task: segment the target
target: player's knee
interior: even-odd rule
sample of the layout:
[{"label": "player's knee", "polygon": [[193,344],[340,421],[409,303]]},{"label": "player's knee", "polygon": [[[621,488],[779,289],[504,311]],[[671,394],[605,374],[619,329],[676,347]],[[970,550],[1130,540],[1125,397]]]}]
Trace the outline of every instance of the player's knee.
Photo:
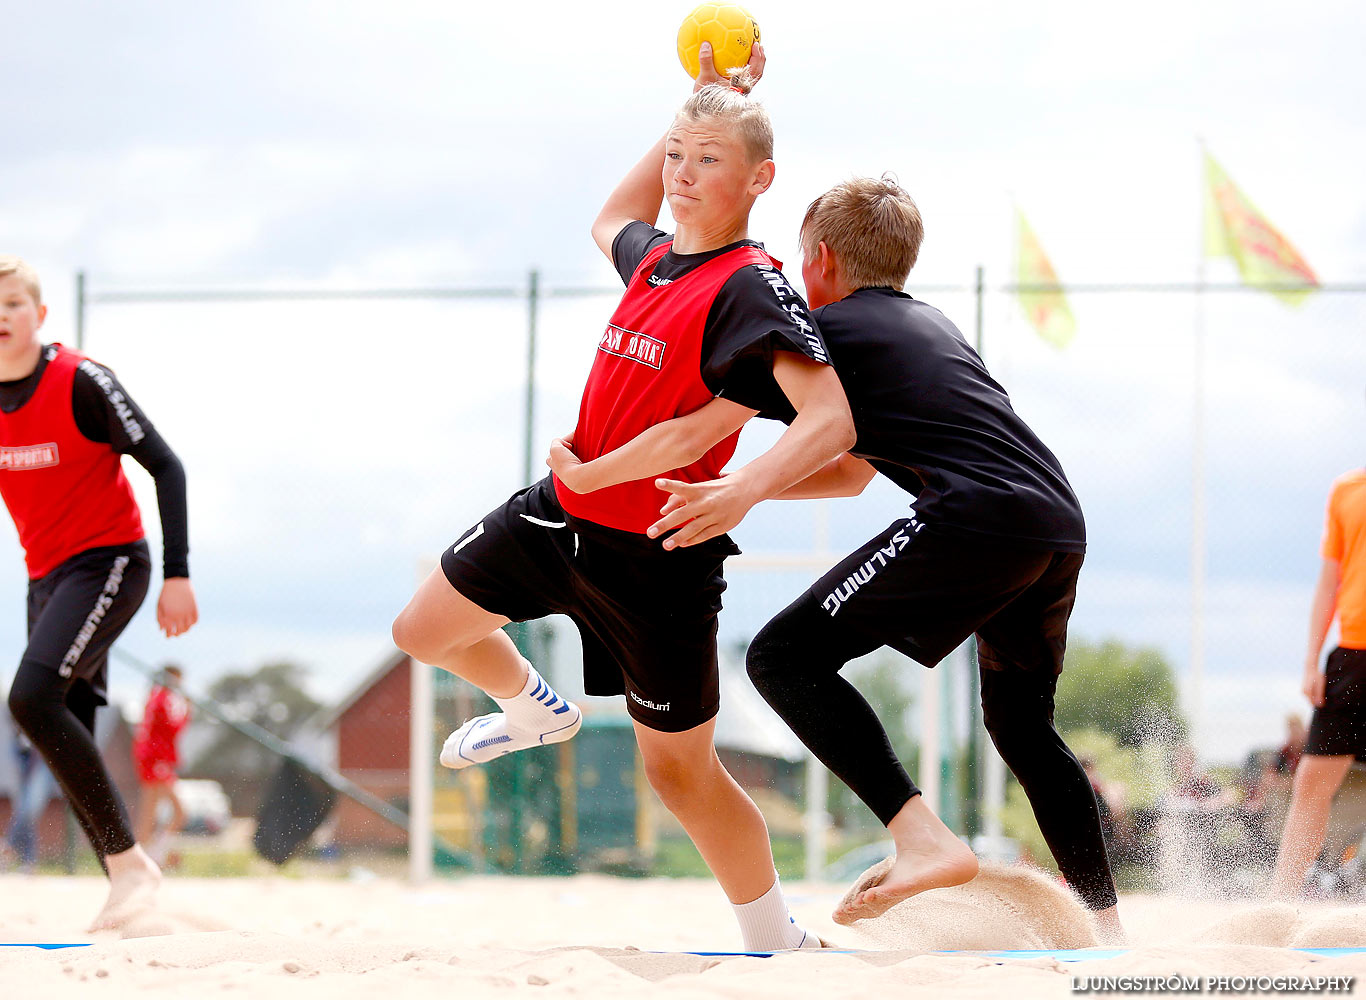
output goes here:
[{"label": "player's knee", "polygon": [[767,626],[751,641],[746,653],[746,669],[749,677],[757,690],[767,698],[774,684],[777,665],[780,658],[776,653],[776,646]]},{"label": "player's knee", "polygon": [[404,609],[395,619],[391,627],[392,639],[397,647],[420,662],[430,663],[439,661],[444,650],[441,643],[435,642],[433,632],[410,607]]},{"label": "player's knee", "polygon": [[994,745],[1004,760],[1008,761],[1022,749],[1028,747],[1043,731],[1050,728],[1046,720],[1032,720],[1022,716],[1008,706],[983,704],[983,723]]},{"label": "player's knee", "polygon": [[663,804],[672,811],[681,806],[685,806],[696,797],[703,786],[701,770],[704,765],[669,754],[644,755],[643,764],[646,779]]},{"label": "player's knee", "polygon": [[[1335,774],[1326,774],[1308,757],[1304,757],[1296,772],[1293,784],[1293,793],[1296,799],[1307,802],[1331,801],[1335,797],[1342,780]],[[1305,761],[1311,762],[1307,767]]]},{"label": "player's knee", "polygon": [[53,710],[60,707],[60,692],[48,691],[49,686],[56,686],[56,674],[52,673],[52,685],[45,683],[44,673],[50,673],[45,666],[27,670],[22,663],[10,690],[7,703],[11,715],[17,724],[36,742],[38,734],[44,729],[44,721]]},{"label": "player's knee", "polygon": [[746,667],[748,675],[757,690],[769,701],[783,689],[782,677],[790,674],[797,666],[797,652],[800,645],[793,641],[792,630],[786,623],[784,617],[780,615],[762,628],[749,645],[746,655]]}]

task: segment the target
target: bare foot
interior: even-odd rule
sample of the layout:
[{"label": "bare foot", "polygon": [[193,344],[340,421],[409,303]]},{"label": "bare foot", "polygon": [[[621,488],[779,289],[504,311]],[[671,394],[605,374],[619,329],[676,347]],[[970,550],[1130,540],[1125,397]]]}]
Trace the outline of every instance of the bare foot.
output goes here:
[{"label": "bare foot", "polygon": [[140,846],[135,845],[128,850],[105,858],[109,871],[110,889],[106,902],[90,927],[90,931],[116,929],[134,916],[151,908],[161,880],[161,871]]},{"label": "bare foot", "polygon": [[844,925],[880,915],[899,902],[926,890],[963,884],[975,877],[978,871],[978,861],[970,848],[957,837],[924,804],[921,796],[914,796],[887,827],[893,834],[897,849],[896,857],[870,870],[837,907],[833,915],[834,922]]},{"label": "bare foot", "polygon": [[977,858],[967,846],[958,840],[958,850],[950,849],[942,854],[916,853],[899,853],[878,879],[840,904],[833,914],[833,921],[846,926],[858,920],[879,916],[901,901],[924,891],[963,884],[975,877],[978,871]]}]

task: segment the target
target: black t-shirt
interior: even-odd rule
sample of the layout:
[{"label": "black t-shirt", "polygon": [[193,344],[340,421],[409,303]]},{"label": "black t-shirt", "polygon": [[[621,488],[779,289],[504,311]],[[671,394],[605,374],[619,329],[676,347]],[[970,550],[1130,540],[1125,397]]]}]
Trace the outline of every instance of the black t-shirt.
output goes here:
[{"label": "black t-shirt", "polygon": [[[156,482],[159,511],[163,534],[164,556],[163,572],[166,578],[188,576],[188,542],[186,493],[183,466],[162,437],[121,385],[111,370],[92,361],[79,366],[73,376],[72,407],[76,425],[81,434],[91,441],[109,445],[116,453],[129,455],[147,470]],[[0,411],[7,413],[16,411],[31,399],[56,348],[49,345],[44,347],[35,371],[23,379],[0,382]]]},{"label": "black t-shirt", "polygon": [[[890,288],[863,288],[814,312],[849,401],[858,438],[852,451],[915,497],[916,516],[923,524],[950,532],[989,537],[1023,547],[1079,552],[1085,551],[1085,526],[1080,506],[1055,456],[1013,410],[1007,393],[992,377],[956,327],[937,309]],[[762,414],[789,422],[795,415],[788,405]]]},{"label": "black t-shirt", "polygon": [[[707,314],[701,351],[703,381],[712,392],[757,411],[791,407],[772,375],[773,351],[790,350],[823,363],[829,362],[826,347],[804,301],[777,268],[765,265],[746,265],[735,272],[723,285]],[[624,227],[612,243],[614,266],[626,284],[649,251],[673,237],[639,220]],[[712,251],[694,254],[665,253],[647,280],[653,285],[667,284],[714,258],[742,246],[763,247],[747,239]]]}]

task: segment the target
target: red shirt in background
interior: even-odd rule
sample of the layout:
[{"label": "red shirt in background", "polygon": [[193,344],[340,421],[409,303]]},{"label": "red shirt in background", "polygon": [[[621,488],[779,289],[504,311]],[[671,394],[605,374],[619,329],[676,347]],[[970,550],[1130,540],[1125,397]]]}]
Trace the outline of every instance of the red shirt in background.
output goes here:
[{"label": "red shirt in background", "polygon": [[175,779],[175,767],[178,762],[177,739],[190,718],[189,706],[185,698],[170,688],[158,686],[153,689],[146,704],[143,718],[134,737],[133,752],[141,780],[148,783],[167,782]]}]

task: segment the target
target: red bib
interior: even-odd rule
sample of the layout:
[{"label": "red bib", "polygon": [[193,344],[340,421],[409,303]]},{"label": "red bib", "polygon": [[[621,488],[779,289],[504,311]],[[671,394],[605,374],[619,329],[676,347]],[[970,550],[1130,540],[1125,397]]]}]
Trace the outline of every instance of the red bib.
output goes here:
[{"label": "red bib", "polygon": [[[574,439],[574,452],[584,463],[622,446],[653,425],[695,411],[714,397],[701,376],[701,352],[706,320],[716,295],[735,272],[752,264],[781,266],[758,247],[742,246],[711,259],[681,277],[656,287],[647,281],[657,264],[672,245],[671,241],[651,249],[638,266],[599,343],[597,355],[584,392]],[[643,534],[660,516],[660,509],[670,496],[655,487],[653,477],[578,495],[555,479],[556,497],[569,515],[621,530]],[[738,430],[688,467],[664,473],[664,477],[691,483],[716,479],[736,448]]]},{"label": "red bib", "polygon": [[25,554],[30,579],[42,578],[71,556],[92,548],[130,544],[144,537],[139,511],[116,452],[107,444],[92,442],[78,431],[73,411],[72,393],[75,373],[85,356],[56,344],[55,355],[48,362],[33,396],[14,413],[0,413],[0,493],[13,519]]}]

